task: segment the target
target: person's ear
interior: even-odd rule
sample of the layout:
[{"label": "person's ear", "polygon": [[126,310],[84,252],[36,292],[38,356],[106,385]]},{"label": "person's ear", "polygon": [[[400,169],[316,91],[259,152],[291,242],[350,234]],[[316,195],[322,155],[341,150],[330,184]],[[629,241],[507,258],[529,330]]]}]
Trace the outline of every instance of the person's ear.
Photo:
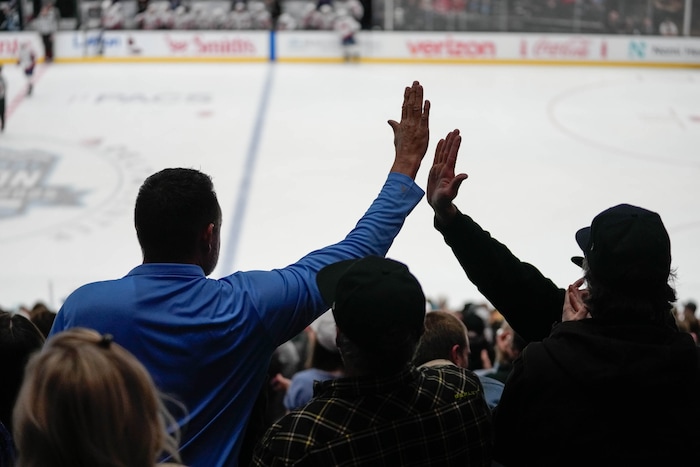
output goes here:
[{"label": "person's ear", "polygon": [[461,346],[455,343],[450,350],[450,361],[456,365],[460,367],[466,368],[468,363],[464,361],[464,357]]},{"label": "person's ear", "polygon": [[213,223],[209,223],[206,228],[202,231],[201,236],[201,243],[203,250],[207,253],[211,252],[214,245],[215,237],[214,239],[215,230],[215,226]]}]

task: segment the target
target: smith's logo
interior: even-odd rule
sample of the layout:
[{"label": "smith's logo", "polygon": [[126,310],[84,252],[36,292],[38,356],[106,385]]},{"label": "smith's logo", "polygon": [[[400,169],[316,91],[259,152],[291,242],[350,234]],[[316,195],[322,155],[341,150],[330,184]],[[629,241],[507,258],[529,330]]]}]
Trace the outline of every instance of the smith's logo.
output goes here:
[{"label": "smith's logo", "polygon": [[48,180],[57,163],[57,157],[48,153],[36,150],[22,151],[15,151],[4,148],[0,150],[0,219],[21,215],[32,205],[77,206],[81,205],[80,198],[86,193],[80,193],[69,187],[49,185]]}]

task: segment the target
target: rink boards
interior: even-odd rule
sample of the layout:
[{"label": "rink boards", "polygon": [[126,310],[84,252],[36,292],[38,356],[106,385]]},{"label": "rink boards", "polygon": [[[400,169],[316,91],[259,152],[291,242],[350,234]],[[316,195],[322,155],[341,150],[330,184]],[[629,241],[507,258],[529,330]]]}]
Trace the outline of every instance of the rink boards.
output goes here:
[{"label": "rink boards", "polygon": [[[684,67],[700,67],[700,38],[680,37],[586,35],[494,33],[362,31],[357,34],[357,45],[362,63],[500,64],[592,65]],[[335,32],[323,31],[119,31],[78,30],[58,32],[55,42],[56,62],[255,62],[268,61],[291,62],[341,62],[343,54],[340,39]],[[35,33],[8,33],[0,36],[0,60],[14,60],[20,41],[30,40],[40,56],[44,51]]]}]

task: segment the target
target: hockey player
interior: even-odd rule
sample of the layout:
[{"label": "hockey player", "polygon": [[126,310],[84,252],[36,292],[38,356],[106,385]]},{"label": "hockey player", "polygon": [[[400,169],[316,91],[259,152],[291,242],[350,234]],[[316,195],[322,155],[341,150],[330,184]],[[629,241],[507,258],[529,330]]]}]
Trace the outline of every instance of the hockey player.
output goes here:
[{"label": "hockey player", "polygon": [[4,131],[5,123],[6,100],[7,90],[6,80],[2,74],[2,65],[0,65],[0,131]]},{"label": "hockey player", "polygon": [[28,81],[27,96],[31,95],[33,90],[33,75],[36,62],[36,56],[29,43],[24,41],[20,46],[18,64],[22,69]]},{"label": "hockey player", "polygon": [[54,40],[55,35],[58,30],[60,18],[60,13],[58,9],[54,4],[54,0],[48,0],[41,8],[38,15],[33,21],[34,28],[38,31],[41,36],[44,47],[44,51],[45,63],[53,62]]},{"label": "hockey player", "polygon": [[360,30],[361,26],[359,22],[347,10],[340,8],[336,10],[337,16],[333,24],[333,28],[340,36],[341,42],[341,46],[343,50],[343,57],[346,62],[354,61],[353,62],[359,61],[359,53],[356,38],[356,33]]}]

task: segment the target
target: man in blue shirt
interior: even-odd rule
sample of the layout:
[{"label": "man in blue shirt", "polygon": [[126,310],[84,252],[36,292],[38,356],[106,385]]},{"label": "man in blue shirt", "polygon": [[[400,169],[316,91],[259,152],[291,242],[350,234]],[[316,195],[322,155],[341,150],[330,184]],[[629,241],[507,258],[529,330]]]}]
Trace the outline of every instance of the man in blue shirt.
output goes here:
[{"label": "man in blue shirt", "polygon": [[217,264],[220,244],[221,212],[210,176],[195,170],[180,168],[165,169],[147,178],[139,190],[135,208],[135,224],[144,262],[119,279],[88,284],[79,288],[68,297],[56,316],[51,335],[76,325],[112,334],[116,342],[129,350],[148,368],[160,390],[184,404],[187,413],[176,414],[182,435],[181,451],[183,462],[190,467],[237,466],[248,420],[265,377],[269,361],[275,348],[295,336],[330,307],[321,296],[316,283],[316,273],[327,264],[372,255],[385,256],[408,215],[425,194],[414,180],[428,146],[430,101],[423,101],[423,87],[417,81],[405,89],[401,121],[388,121],[394,132],[395,160],[382,190],[352,231],[340,242],[312,252],[289,266],[269,271],[237,272],[217,280],[207,278]]}]

